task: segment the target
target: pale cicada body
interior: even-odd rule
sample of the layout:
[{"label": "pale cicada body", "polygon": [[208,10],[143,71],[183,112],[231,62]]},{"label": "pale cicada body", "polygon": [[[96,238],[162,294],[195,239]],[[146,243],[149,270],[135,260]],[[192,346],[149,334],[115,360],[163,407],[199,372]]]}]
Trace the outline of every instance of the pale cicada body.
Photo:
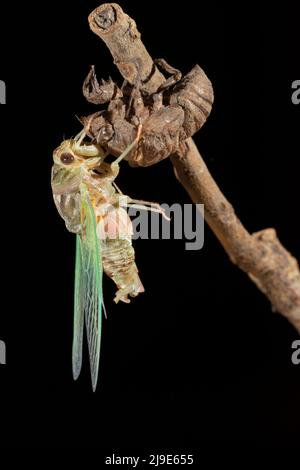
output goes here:
[{"label": "pale cicada body", "polygon": [[144,291],[135,262],[135,255],[132,243],[132,225],[125,206],[131,206],[163,213],[157,204],[134,200],[121,194],[114,181],[119,171],[119,163],[133,148],[139,140],[140,127],[135,141],[111,164],[104,161],[107,155],[99,145],[83,142],[86,134],[84,129],[75,139],[65,140],[53,153],[54,164],[52,170],[51,186],[55,203],[59,213],[65,222],[67,229],[77,235],[76,255],[74,316],[73,361],[73,377],[77,378],[81,369],[83,328],[84,318],[87,330],[93,389],[95,389],[97,381],[99,362],[103,300],[102,287],[102,270],[114,281],[118,288],[114,301],[130,302],[128,296],[133,297]]}]

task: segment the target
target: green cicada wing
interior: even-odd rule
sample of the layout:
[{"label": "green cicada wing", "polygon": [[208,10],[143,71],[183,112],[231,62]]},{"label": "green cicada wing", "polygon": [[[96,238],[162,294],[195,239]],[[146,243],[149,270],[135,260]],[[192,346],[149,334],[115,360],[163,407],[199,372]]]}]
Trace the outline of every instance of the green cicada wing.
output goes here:
[{"label": "green cicada wing", "polygon": [[83,335],[84,313],[84,297],[83,286],[82,263],[82,257],[81,240],[80,235],[76,235],[76,252],[75,275],[74,307],[74,315],[73,338],[72,359],[73,373],[73,377],[75,381],[80,374],[82,363],[82,353]]},{"label": "green cicada wing", "polygon": [[73,353],[73,372],[74,378],[78,377],[80,371],[82,358],[82,344],[83,318],[85,318],[91,371],[92,383],[93,390],[96,389],[99,365],[101,336],[102,316],[102,264],[100,248],[101,248],[96,231],[96,222],[94,210],[89,195],[87,188],[84,184],[81,184],[80,192],[81,194],[81,232],[78,236],[76,255],[75,299],[74,326]]}]

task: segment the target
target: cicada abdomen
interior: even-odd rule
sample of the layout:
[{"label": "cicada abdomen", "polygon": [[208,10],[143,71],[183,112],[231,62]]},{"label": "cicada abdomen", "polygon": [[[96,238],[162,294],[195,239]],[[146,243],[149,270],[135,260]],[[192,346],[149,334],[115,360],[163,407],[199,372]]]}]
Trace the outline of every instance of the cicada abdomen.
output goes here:
[{"label": "cicada abdomen", "polygon": [[[131,221],[126,211],[123,207],[114,208],[113,205],[103,216],[98,218],[97,233],[101,243],[102,259],[104,272],[114,281],[118,288],[118,290],[114,299],[116,303],[121,300],[126,303],[130,302],[128,296],[135,297],[140,293],[144,292],[144,288],[140,279],[135,261],[135,253],[132,244],[132,237],[133,231]],[[118,198],[122,201],[122,197]]]}]

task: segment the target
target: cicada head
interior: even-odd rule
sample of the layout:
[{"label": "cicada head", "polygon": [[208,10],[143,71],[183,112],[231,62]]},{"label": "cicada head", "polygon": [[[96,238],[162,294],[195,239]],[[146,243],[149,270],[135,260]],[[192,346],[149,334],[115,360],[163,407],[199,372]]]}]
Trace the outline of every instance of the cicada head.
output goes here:
[{"label": "cicada head", "polygon": [[64,140],[53,152],[53,157],[54,163],[62,167],[73,169],[81,167],[88,169],[92,169],[97,166],[99,166],[107,154],[100,145],[96,145],[92,143],[83,140],[86,135],[85,129],[83,130],[73,139]]}]

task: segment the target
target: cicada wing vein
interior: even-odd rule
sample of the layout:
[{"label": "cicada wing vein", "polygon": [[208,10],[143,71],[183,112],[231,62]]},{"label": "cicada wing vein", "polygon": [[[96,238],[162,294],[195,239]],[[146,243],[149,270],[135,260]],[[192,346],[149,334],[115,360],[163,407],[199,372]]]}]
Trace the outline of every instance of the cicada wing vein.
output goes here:
[{"label": "cicada wing vein", "polygon": [[81,228],[80,239],[77,243],[76,258],[75,302],[74,323],[73,356],[73,372],[74,378],[78,377],[80,370],[82,358],[82,342],[83,318],[85,318],[91,371],[92,385],[94,392],[97,384],[99,366],[102,320],[102,273],[101,246],[96,233],[96,221],[94,209],[89,196],[88,190],[85,184],[81,184],[80,190],[81,196]]},{"label": "cicada wing vein", "polygon": [[83,283],[82,262],[82,258],[81,239],[80,235],[76,235],[76,251],[75,274],[74,304],[74,315],[73,336],[72,359],[73,377],[75,381],[80,374],[82,363],[82,355],[83,335],[84,313],[84,294]]}]

